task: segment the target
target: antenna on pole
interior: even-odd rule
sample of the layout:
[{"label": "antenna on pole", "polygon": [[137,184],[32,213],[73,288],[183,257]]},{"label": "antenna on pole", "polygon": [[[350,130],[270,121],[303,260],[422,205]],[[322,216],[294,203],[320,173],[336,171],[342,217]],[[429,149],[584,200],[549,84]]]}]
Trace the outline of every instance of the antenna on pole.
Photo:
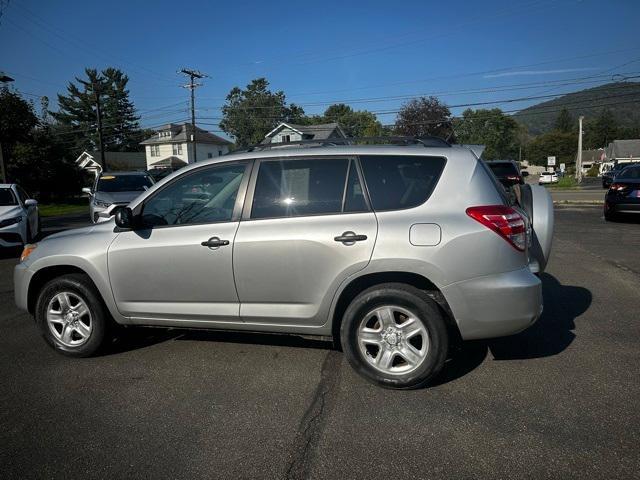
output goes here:
[{"label": "antenna on pole", "polygon": [[190,78],[190,82],[182,87],[190,89],[191,109],[191,123],[192,129],[190,138],[192,147],[192,160],[194,164],[197,161],[196,154],[196,135],[195,112],[195,89],[200,86],[202,86],[202,83],[196,83],[196,79],[201,79],[209,76],[193,69],[183,68],[177,73],[181,73]]}]

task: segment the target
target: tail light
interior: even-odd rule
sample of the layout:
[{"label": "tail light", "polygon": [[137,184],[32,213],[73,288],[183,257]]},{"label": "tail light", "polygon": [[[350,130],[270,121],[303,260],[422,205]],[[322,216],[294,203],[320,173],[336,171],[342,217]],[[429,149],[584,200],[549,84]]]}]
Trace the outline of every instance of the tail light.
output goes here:
[{"label": "tail light", "polygon": [[467,215],[495,232],[503,238],[516,249],[520,251],[524,251],[527,243],[526,226],[524,218],[514,209],[510,207],[502,205],[494,205],[490,206],[483,206],[471,207],[466,210]]},{"label": "tail light", "polygon": [[519,181],[520,179],[520,177],[516,175],[507,175],[506,178],[507,180],[512,181]]},{"label": "tail light", "polygon": [[611,190],[618,191],[623,191],[626,187],[626,185],[617,183],[613,183],[610,187]]}]

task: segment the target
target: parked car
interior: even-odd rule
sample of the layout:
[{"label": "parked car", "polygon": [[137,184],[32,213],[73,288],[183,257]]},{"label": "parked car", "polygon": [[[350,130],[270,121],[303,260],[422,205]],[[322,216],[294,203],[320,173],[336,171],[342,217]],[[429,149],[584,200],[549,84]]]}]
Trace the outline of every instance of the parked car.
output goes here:
[{"label": "parked car", "polygon": [[[134,172],[109,172],[101,173],[97,178],[92,188],[83,188],[82,192],[89,195],[90,215],[91,221],[95,223],[106,220],[106,218],[101,218],[100,213],[105,211],[113,205],[120,207],[124,207],[154,184],[153,178],[145,172]],[[116,209],[110,210],[115,213]]]},{"label": "parked car", "polygon": [[539,185],[557,183],[558,181],[558,175],[556,172],[552,171],[545,171],[540,174],[539,181]]},{"label": "parked car", "polygon": [[32,199],[21,187],[15,184],[0,184],[0,247],[14,247],[27,244],[37,237],[40,232],[40,223],[39,212],[36,200]]},{"label": "parked car", "polygon": [[489,167],[496,177],[507,189],[517,184],[524,184],[524,177],[515,161],[509,160],[493,160],[486,162]]},{"label": "parked car", "polygon": [[625,167],[637,165],[634,161],[633,163],[618,163],[610,170],[602,174],[602,185],[604,189],[609,189],[614,180],[615,176],[621,172]]},{"label": "parked car", "polygon": [[627,166],[618,173],[605,196],[604,211],[604,216],[607,221],[615,220],[621,214],[640,214],[640,165]]},{"label": "parked car", "polygon": [[511,335],[531,326],[542,312],[542,285],[536,273],[543,271],[550,252],[553,227],[553,206],[548,192],[540,186],[521,186],[520,205],[512,205],[489,168],[468,149],[438,141],[435,145],[368,145],[273,148],[266,146],[191,165],[151,187],[107,222],[54,235],[26,248],[14,276],[17,307],[31,312],[47,343],[66,355],[81,357],[92,355],[108,340],[110,324],[245,330],[331,337],[341,345],[349,362],[364,378],[390,388],[413,388],[428,382],[443,368],[450,344],[456,337],[467,340]]}]

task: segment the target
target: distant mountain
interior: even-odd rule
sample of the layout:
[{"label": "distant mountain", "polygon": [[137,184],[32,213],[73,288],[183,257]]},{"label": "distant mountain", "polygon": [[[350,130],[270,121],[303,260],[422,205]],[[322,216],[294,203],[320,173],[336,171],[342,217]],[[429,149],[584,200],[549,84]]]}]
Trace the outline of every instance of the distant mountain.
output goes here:
[{"label": "distant mountain", "polygon": [[526,108],[514,115],[516,119],[527,127],[530,133],[535,135],[552,130],[560,110],[565,106],[576,119],[580,115],[584,115],[586,120],[595,118],[603,109],[608,108],[613,114],[620,127],[640,126],[640,82],[617,82],[575,92]]}]

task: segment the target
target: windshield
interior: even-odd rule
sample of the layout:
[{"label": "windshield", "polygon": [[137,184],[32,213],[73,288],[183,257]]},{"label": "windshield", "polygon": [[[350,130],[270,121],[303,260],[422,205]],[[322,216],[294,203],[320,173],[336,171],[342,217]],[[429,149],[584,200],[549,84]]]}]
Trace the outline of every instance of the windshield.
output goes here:
[{"label": "windshield", "polygon": [[635,167],[631,168],[627,168],[622,171],[617,177],[617,178],[622,179],[640,179],[640,167]]},{"label": "windshield", "polygon": [[0,206],[8,206],[17,205],[17,201],[13,192],[10,188],[0,188]]},{"label": "windshield", "polygon": [[144,191],[153,185],[150,177],[141,175],[103,175],[99,180],[95,191],[108,193],[121,192]]},{"label": "windshield", "polygon": [[502,177],[510,175],[518,175],[517,168],[512,163],[508,163],[488,163],[488,165],[494,174],[498,177]]}]

